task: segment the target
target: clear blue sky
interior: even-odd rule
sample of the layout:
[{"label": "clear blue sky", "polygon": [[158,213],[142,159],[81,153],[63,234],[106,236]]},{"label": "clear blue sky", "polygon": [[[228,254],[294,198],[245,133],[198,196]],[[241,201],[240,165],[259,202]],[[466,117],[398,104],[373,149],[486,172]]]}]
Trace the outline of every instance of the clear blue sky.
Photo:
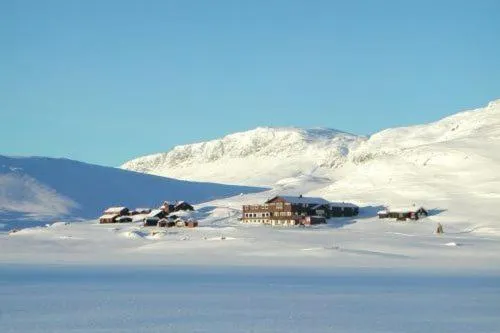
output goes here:
[{"label": "clear blue sky", "polygon": [[429,122],[464,109],[479,107],[500,96],[500,0],[408,1],[385,0],[381,1],[293,1],[181,0],[177,1],[73,0],[0,1],[0,154],[66,157],[106,165],[117,165],[136,156],[167,150],[176,145],[212,139],[234,132],[263,126],[330,127],[358,134],[369,134],[388,127]]}]

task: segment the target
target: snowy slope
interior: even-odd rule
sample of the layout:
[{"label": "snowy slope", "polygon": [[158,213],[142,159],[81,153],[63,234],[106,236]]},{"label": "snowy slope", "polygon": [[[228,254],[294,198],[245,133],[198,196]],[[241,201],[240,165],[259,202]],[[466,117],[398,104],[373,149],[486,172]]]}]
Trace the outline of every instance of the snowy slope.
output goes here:
[{"label": "snowy slope", "polygon": [[0,156],[0,216],[27,215],[49,217],[57,217],[68,216],[88,218],[99,216],[104,207],[116,205],[124,205],[132,207],[155,206],[164,200],[174,200],[181,199],[190,201],[194,203],[259,190],[255,188],[216,184],[188,182],[142,174],[118,169],[93,165],[65,159],[42,158],[38,157],[22,158],[16,158]]},{"label": "snowy slope", "polygon": [[[237,184],[260,184],[273,187],[272,191],[258,197],[260,201],[277,193],[319,195],[335,201],[353,201],[363,206],[372,207],[422,204],[437,213],[441,222],[453,224],[461,230],[474,230],[486,233],[500,233],[500,223],[495,212],[500,204],[500,99],[490,103],[484,108],[459,113],[430,124],[390,129],[379,132],[368,138],[358,137],[330,130],[311,130],[259,128],[253,131],[234,134],[219,140],[177,147],[170,152],[137,159],[127,163],[122,167],[139,171],[199,180],[226,181]],[[257,200],[254,195],[236,199],[237,205]]]},{"label": "snowy slope", "polygon": [[449,220],[455,223],[468,224],[485,231],[492,227],[500,233],[500,225],[495,212],[500,203],[500,101],[496,101],[481,109],[460,113],[431,124],[411,127],[391,129],[380,132],[361,144],[349,155],[350,163],[346,164],[343,177],[323,189],[319,189],[316,193],[331,197],[342,197],[362,203],[375,203],[396,205],[413,203],[424,204],[428,207],[443,210],[444,216],[456,214]]},{"label": "snowy slope", "polygon": [[304,174],[319,173],[324,169],[341,166],[345,162],[350,150],[363,140],[361,137],[329,129],[318,129],[276,128],[260,127],[250,131],[232,134],[216,140],[200,143],[178,146],[167,152],[138,158],[123,164],[122,168],[139,172],[190,180],[216,181],[218,182],[251,185],[273,184],[279,180]]}]

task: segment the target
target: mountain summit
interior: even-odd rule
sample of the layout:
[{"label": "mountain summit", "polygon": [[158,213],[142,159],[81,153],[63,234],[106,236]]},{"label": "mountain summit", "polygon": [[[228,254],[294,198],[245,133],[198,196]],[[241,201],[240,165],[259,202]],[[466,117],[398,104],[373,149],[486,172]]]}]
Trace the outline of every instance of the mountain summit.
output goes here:
[{"label": "mountain summit", "polygon": [[167,152],[141,157],[128,162],[121,166],[123,169],[163,176],[192,180],[201,179],[227,183],[260,185],[271,184],[283,178],[296,176],[300,174],[312,172],[319,168],[329,168],[341,166],[347,161],[347,157],[352,149],[361,143],[366,138],[330,129],[319,128],[313,129],[258,127],[252,130],[228,135],[222,138],[205,142],[178,146]]},{"label": "mountain summit", "polygon": [[[448,162],[452,164],[460,160],[460,165],[465,165],[461,159],[477,154],[488,155],[491,149],[483,150],[481,145],[498,146],[500,131],[500,99],[490,103],[484,108],[459,113],[429,124],[388,129],[368,137],[358,136],[330,129],[312,129],[260,127],[249,131],[228,135],[222,138],[205,142],[178,146],[167,152],[141,157],[123,164],[121,168],[139,172],[188,180],[219,182],[235,184],[272,186],[283,180],[301,176],[308,179],[312,176],[326,178],[332,181],[341,180],[350,174],[363,172],[359,166],[373,160],[386,161],[390,169],[396,165],[404,164],[408,171],[415,165],[420,166],[441,163],[446,168]],[[386,168],[377,171],[384,175]]]}]

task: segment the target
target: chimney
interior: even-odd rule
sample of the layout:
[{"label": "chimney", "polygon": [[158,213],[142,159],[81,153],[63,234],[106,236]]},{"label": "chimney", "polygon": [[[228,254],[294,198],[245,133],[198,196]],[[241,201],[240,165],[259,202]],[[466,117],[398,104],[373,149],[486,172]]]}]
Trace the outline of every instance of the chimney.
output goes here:
[{"label": "chimney", "polygon": [[302,198],[303,197],[301,193],[299,196],[299,198]]}]

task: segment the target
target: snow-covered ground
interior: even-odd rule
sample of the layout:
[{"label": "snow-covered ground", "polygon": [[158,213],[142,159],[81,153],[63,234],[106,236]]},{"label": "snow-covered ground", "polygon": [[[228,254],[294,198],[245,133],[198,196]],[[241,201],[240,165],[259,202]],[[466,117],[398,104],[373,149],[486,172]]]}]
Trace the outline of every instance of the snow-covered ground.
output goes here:
[{"label": "snow-covered ground", "polygon": [[370,333],[374,332],[443,333],[467,332],[491,333],[500,331],[500,286],[497,276],[479,276],[465,272],[460,275],[446,275],[394,273],[381,270],[314,270],[214,267],[144,267],[120,266],[114,267],[90,266],[13,266],[0,266],[0,329],[2,333],[25,332],[29,333],[104,332],[159,332],[186,333],[197,332],[244,333],[253,332]]},{"label": "snow-covered ground", "polygon": [[[378,207],[364,207],[366,216],[331,219],[327,225],[300,228],[272,227],[255,224],[244,224],[237,219],[240,215],[237,204],[241,197],[235,197],[234,201],[222,200],[196,206],[197,211],[189,214],[200,221],[199,228],[167,228],[143,227],[140,222],[119,224],[99,224],[95,221],[72,223],[57,223],[44,227],[26,228],[12,234],[0,234],[2,249],[0,253],[0,263],[91,264],[177,265],[242,266],[337,268],[349,267],[396,268],[437,272],[466,270],[500,272],[500,239],[499,235],[443,222],[439,213],[415,222],[399,222],[371,217],[369,211],[375,211]],[[438,220],[442,222],[446,234],[440,235],[434,234]]]}]

